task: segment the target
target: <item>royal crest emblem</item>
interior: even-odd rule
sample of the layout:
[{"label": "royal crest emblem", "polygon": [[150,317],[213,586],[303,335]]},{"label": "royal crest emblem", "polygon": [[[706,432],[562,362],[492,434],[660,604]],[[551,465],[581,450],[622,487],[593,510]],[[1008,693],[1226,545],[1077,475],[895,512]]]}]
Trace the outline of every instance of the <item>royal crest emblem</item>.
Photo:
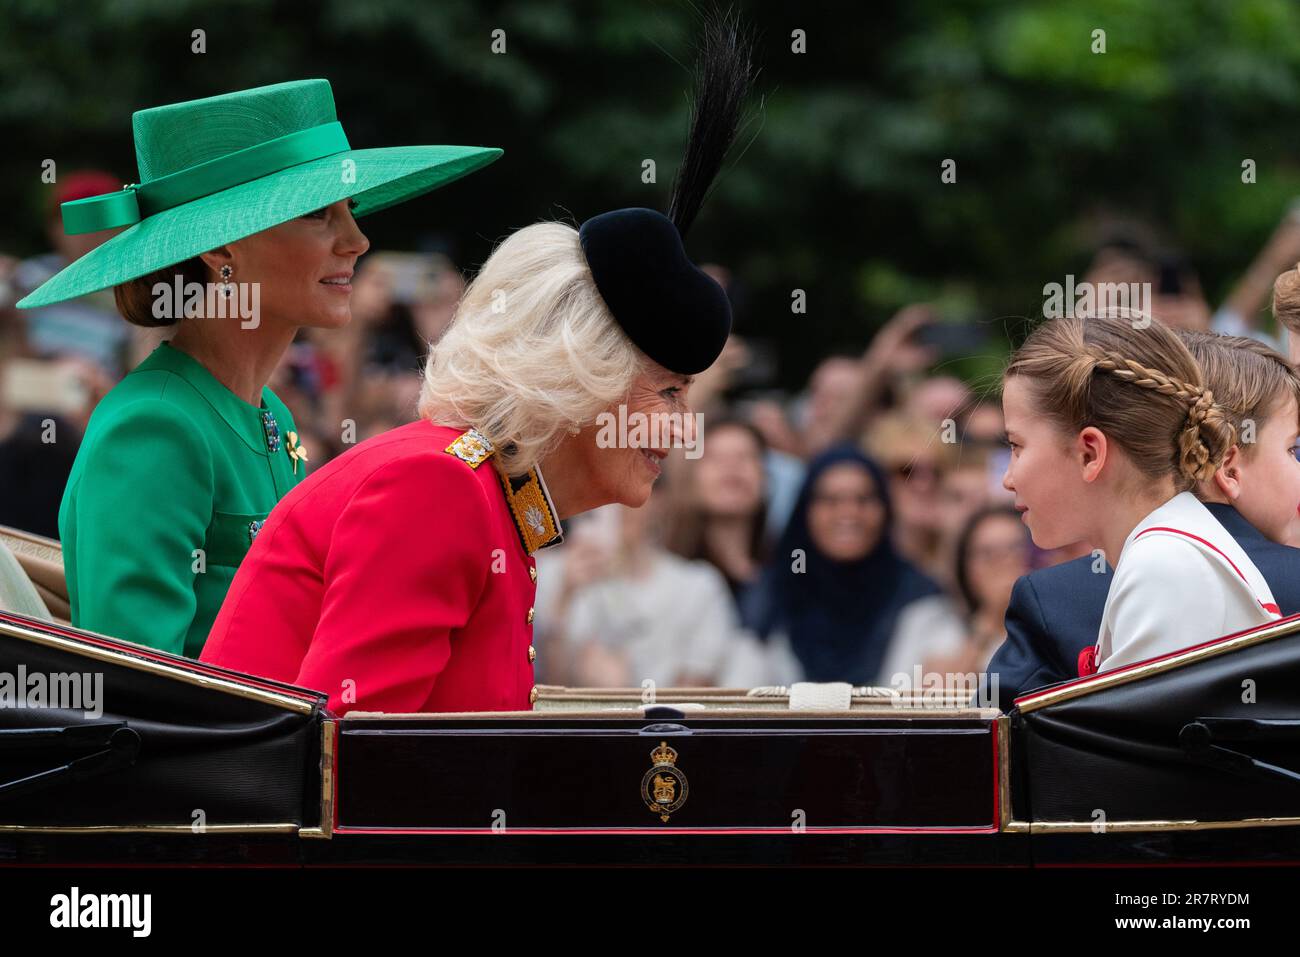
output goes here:
[{"label": "royal crest emblem", "polygon": [[659,815],[662,821],[666,823],[671,815],[683,806],[689,794],[689,784],[685,775],[676,765],[678,752],[662,741],[660,746],[651,752],[653,766],[643,776],[641,788],[643,800],[650,811]]}]

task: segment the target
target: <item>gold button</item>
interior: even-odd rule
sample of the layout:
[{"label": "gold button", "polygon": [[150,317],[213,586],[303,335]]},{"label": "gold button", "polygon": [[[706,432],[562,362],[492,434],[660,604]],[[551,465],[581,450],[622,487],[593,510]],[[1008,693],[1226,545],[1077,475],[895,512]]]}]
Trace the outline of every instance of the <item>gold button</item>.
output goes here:
[{"label": "gold button", "polygon": [[531,581],[536,582],[538,578],[538,574],[537,570],[535,566],[529,566],[529,572]]},{"label": "gold button", "polygon": [[533,623],[535,614],[535,608],[530,607],[527,613],[527,619],[526,617],[527,624],[531,625]]},{"label": "gold button", "polygon": [[536,648],[530,645],[528,649],[528,659],[530,663],[534,662],[536,658]]},{"label": "gold button", "polygon": [[535,704],[539,694],[537,687],[533,686],[530,692],[529,699],[531,704]]}]

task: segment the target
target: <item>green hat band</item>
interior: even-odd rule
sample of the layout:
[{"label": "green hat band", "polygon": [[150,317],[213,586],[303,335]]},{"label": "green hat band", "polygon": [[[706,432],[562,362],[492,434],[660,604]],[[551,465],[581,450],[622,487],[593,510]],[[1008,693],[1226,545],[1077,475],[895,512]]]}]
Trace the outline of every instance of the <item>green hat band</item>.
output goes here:
[{"label": "green hat band", "polygon": [[284,135],[173,173],[144,184],[131,184],[120,191],[61,204],[65,234],[72,235],[134,224],[151,215],[271,174],[281,170],[349,150],[350,146],[341,124],[335,121]]},{"label": "green hat band", "polygon": [[358,218],[438,189],[491,163],[502,155],[501,149],[477,146],[433,145],[352,149],[338,120],[329,81],[310,78],[136,111],[132,119],[139,182],[117,191],[62,204],[62,217],[67,234],[115,232],[16,303],[22,309],[46,306],[122,284],[349,199]]}]

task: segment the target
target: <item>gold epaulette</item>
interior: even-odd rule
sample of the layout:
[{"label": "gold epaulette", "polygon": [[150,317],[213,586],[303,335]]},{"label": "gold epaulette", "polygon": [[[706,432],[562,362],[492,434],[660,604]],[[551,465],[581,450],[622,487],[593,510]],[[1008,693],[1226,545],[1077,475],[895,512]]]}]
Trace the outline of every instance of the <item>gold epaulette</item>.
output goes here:
[{"label": "gold epaulette", "polygon": [[[539,468],[535,467],[520,475],[512,477],[497,469],[508,508],[524,551],[530,555],[540,548],[560,543],[563,538],[562,528]],[[496,452],[492,442],[478,430],[471,428],[456,438],[444,451],[464,461],[472,469],[476,469]]]},{"label": "gold epaulette", "polygon": [[455,439],[444,451],[455,456],[468,464],[471,469],[475,469],[494,454],[495,450],[490,440],[476,429],[470,428]]}]

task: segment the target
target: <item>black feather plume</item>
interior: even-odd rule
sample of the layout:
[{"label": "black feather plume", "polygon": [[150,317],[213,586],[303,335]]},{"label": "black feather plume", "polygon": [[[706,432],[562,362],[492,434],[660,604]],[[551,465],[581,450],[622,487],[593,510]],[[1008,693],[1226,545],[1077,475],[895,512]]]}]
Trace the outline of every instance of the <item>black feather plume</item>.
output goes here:
[{"label": "black feather plume", "polygon": [[744,108],[755,79],[753,40],[742,24],[738,14],[713,9],[705,13],[700,43],[694,67],[694,87],[689,131],[684,158],[673,183],[668,217],[683,237],[688,231],[707,196],[739,129]]}]

